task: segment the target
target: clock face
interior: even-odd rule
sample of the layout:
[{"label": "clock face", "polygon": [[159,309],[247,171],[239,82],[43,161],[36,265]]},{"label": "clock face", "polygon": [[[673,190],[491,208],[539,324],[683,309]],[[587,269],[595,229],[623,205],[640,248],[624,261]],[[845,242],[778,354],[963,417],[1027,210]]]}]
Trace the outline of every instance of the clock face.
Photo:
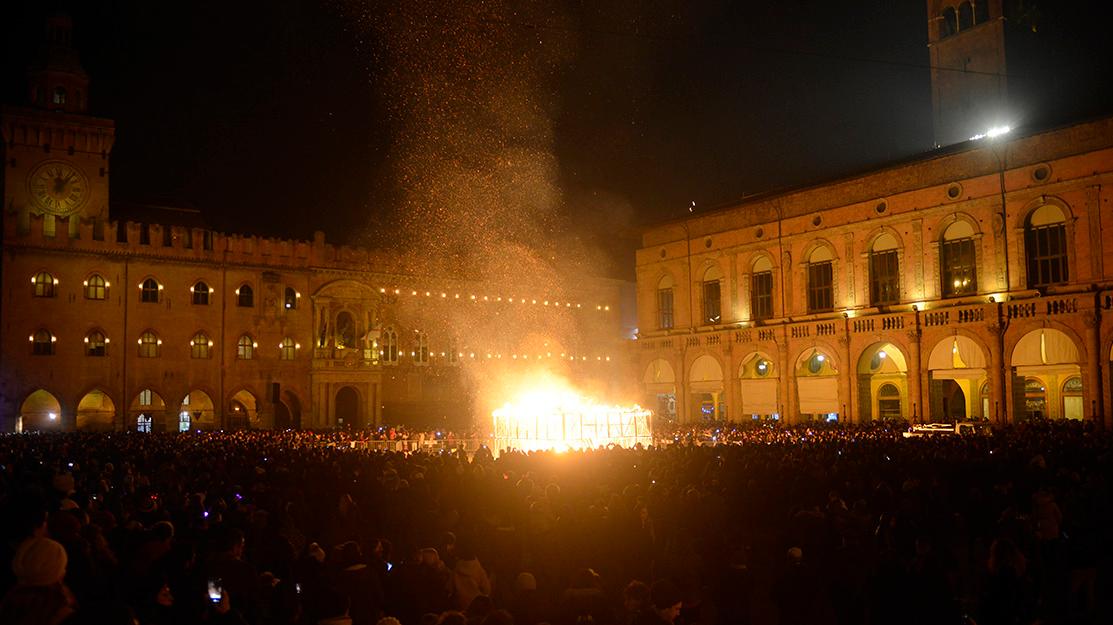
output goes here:
[{"label": "clock face", "polygon": [[67,163],[60,161],[46,161],[36,166],[29,177],[28,184],[32,202],[43,211],[60,216],[64,216],[74,213],[85,204],[89,196],[89,187],[87,179],[78,169]]}]

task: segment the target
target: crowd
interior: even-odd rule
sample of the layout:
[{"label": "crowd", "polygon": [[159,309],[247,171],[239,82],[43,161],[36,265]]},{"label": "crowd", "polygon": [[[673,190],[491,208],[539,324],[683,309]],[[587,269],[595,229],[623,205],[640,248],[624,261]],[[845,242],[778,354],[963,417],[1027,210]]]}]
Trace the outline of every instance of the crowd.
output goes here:
[{"label": "crowd", "polygon": [[773,427],[731,428],[723,445],[700,445],[701,432],[658,448],[554,453],[402,453],[369,450],[342,444],[358,435],[275,432],[155,434],[28,434],[0,436],[0,563],[0,623],[243,624],[621,624],[1005,624],[1111,622],[1112,436],[1074,423],[1041,423],[978,437],[902,438],[896,428]]}]

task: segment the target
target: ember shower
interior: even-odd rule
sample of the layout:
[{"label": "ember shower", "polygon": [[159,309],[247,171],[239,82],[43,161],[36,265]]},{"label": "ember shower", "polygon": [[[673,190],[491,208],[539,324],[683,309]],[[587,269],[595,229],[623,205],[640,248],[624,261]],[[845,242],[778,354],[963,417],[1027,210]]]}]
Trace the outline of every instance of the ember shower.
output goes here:
[{"label": "ember shower", "polygon": [[[406,311],[429,323],[451,328],[457,333],[470,388],[475,390],[475,414],[485,415],[508,400],[509,389],[530,389],[534,380],[560,380],[607,401],[629,397],[616,381],[622,380],[621,338],[594,308],[599,286],[617,293],[617,282],[589,279],[602,263],[602,255],[580,242],[584,239],[562,214],[563,199],[553,147],[559,72],[574,58],[576,47],[569,18],[545,2],[347,2],[341,6],[364,36],[391,127],[396,129],[389,159],[392,182],[399,187],[398,210],[375,226],[375,231],[392,233],[385,244],[397,251],[404,274],[444,276],[490,285],[504,296],[530,299],[513,307],[432,306]],[[606,366],[585,367],[584,356],[595,359]],[[472,354],[483,362],[468,367]],[[533,304],[533,297],[546,299],[542,305]],[[573,300],[586,308],[567,305]]]}]

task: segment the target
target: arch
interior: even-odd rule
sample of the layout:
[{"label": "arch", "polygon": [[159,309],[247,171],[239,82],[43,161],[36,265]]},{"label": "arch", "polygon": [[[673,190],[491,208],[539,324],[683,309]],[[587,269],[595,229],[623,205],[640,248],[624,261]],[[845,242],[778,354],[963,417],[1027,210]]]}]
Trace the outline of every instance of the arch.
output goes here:
[{"label": "arch", "polygon": [[85,347],[85,355],[91,357],[103,357],[107,355],[107,347],[110,341],[103,331],[98,328],[94,328],[87,333],[83,340]]},{"label": "arch", "polygon": [[796,360],[795,377],[799,412],[811,419],[831,420],[831,416],[842,412],[839,388],[839,379],[835,361],[831,356],[831,351],[819,346],[801,352]]},{"label": "arch", "polygon": [[301,429],[301,405],[300,401],[295,394],[289,391],[282,391],[278,402],[275,403],[274,429],[278,430],[291,429]]},{"label": "arch", "polygon": [[717,358],[708,354],[704,354],[695,359],[689,369],[688,379],[690,387],[694,389],[721,390],[723,379],[722,368]]},{"label": "arch", "polygon": [[232,395],[229,401],[230,414],[229,419],[229,425],[234,428],[258,429],[260,425],[257,397],[246,389],[241,389]]},{"label": "arch", "polygon": [[141,334],[138,340],[138,356],[141,358],[157,358],[160,354],[160,348],[162,341],[153,330],[149,329]]},{"label": "arch", "polygon": [[242,307],[249,308],[254,306],[254,292],[250,283],[243,283],[234,291],[237,298],[237,306]]},{"label": "arch", "polygon": [[341,310],[336,314],[335,337],[335,343],[337,348],[356,348],[356,326],[355,317],[347,310]]},{"label": "arch", "polygon": [[1029,288],[1040,288],[1055,284],[1061,284],[1069,281],[1070,253],[1070,240],[1068,230],[1069,219],[1065,207],[1057,202],[1041,202],[1029,211],[1024,220],[1024,247],[1026,279]]},{"label": "arch", "polygon": [[973,14],[973,7],[969,1],[964,1],[959,5],[958,14],[958,27],[959,31],[963,31],[972,27],[974,23]]},{"label": "arch", "polygon": [[674,371],[671,365],[667,360],[661,359],[655,359],[648,364],[643,377],[643,381],[648,388],[655,386],[660,385],[662,390],[673,390],[676,381]]},{"label": "arch", "polygon": [[1042,328],[1030,331],[1021,337],[1014,346],[1010,358],[1010,365],[1015,366],[1030,366],[1076,364],[1081,361],[1079,349],[1075,340],[1064,332],[1054,328]]},{"label": "arch", "polygon": [[771,256],[765,252],[758,252],[753,255],[751,265],[751,273],[759,273],[773,270],[774,266]]},{"label": "arch", "polygon": [[241,335],[237,341],[237,349],[236,356],[238,360],[252,360],[254,357],[257,344],[253,337],[248,334]]},{"label": "arch", "polygon": [[149,276],[140,282],[139,286],[141,303],[158,303],[160,299],[160,293],[163,287],[153,276]]},{"label": "arch", "polygon": [[957,12],[954,7],[946,7],[942,12],[940,26],[940,38],[945,38],[954,35],[958,30],[958,23]]},{"label": "arch", "polygon": [[928,370],[941,370],[985,368],[987,364],[986,350],[979,342],[963,334],[958,334],[946,337],[937,342],[930,352],[928,363]]},{"label": "arch", "polygon": [[199,331],[190,339],[190,355],[191,359],[207,359],[211,358],[211,354],[214,343],[208,334],[203,331]]},{"label": "arch", "polygon": [[397,333],[393,326],[388,326],[382,330],[382,337],[383,345],[381,351],[382,358],[385,364],[398,364],[398,342]]},{"label": "arch", "polygon": [[63,429],[62,409],[59,400],[50,392],[44,389],[37,389],[28,394],[21,404],[19,419],[16,427],[17,431],[59,431]]},{"label": "arch", "polygon": [[718,262],[712,261],[708,261],[705,265],[701,272],[701,280],[704,282],[720,281],[724,279],[724,274]]},{"label": "arch", "polygon": [[362,404],[358,390],[352,386],[343,386],[336,391],[334,406],[335,421],[338,427],[344,427],[352,429],[360,429],[365,427],[365,419],[361,408]]},{"label": "arch", "polygon": [[293,287],[286,286],[284,290],[284,308],[288,310],[292,310],[297,308],[298,302],[300,295]]},{"label": "arch", "polygon": [[898,235],[889,229],[885,228],[878,232],[873,238],[869,246],[870,252],[878,252],[896,250],[901,250],[901,243]]},{"label": "arch", "polygon": [[744,358],[738,367],[740,406],[740,413],[752,417],[769,417],[779,414],[778,397],[779,371],[770,355],[761,351],[754,351]]},{"label": "arch", "polygon": [[202,280],[198,280],[190,287],[191,297],[191,303],[194,305],[209,305],[211,300],[211,295],[215,290]]},{"label": "arch", "polygon": [[1060,389],[1060,394],[1062,398],[1062,414],[1065,419],[1082,420],[1084,416],[1083,385],[1081,375],[1068,377],[1063,383]]},{"label": "arch", "polygon": [[940,241],[949,241],[974,237],[981,233],[980,232],[975,221],[970,216],[963,213],[959,213],[950,216],[940,222]]},{"label": "arch", "polygon": [[32,354],[36,356],[49,356],[54,354],[54,346],[58,338],[48,330],[39,328],[30,337],[32,345]]},{"label": "arch", "polygon": [[804,258],[806,263],[817,263],[837,260],[838,256],[833,245],[825,239],[816,239],[810,243],[805,250]]},{"label": "arch", "polygon": [[109,395],[101,390],[94,389],[83,396],[78,403],[76,414],[76,426],[78,431],[110,431],[115,428],[116,410],[115,404]]},{"label": "arch", "polygon": [[48,298],[52,298],[56,296],[56,289],[59,281],[50,273],[46,271],[39,271],[32,277],[33,293],[33,297]]},{"label": "arch", "polygon": [[665,272],[660,278],[657,282],[657,289],[659,290],[670,289],[674,288],[675,284],[673,277],[669,272]]},{"label": "arch", "polygon": [[862,351],[857,364],[857,377],[859,404],[859,415],[862,421],[877,419],[897,419],[910,416],[907,377],[908,369],[906,355],[900,347],[890,342],[879,342],[871,345]]},{"label": "arch", "polygon": [[83,282],[84,298],[91,300],[107,300],[107,292],[109,285],[108,281],[98,273],[93,273],[86,277]]},{"label": "arch", "polygon": [[172,427],[172,431],[186,431],[190,429],[212,429],[215,425],[215,405],[208,393],[202,390],[194,389],[185,395],[179,406],[174,426]]}]

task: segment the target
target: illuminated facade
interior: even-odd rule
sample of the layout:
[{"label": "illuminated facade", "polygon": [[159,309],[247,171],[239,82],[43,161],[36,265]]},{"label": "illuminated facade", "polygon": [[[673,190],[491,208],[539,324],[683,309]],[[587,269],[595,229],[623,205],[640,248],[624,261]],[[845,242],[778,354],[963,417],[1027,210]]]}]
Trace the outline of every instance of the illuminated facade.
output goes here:
[{"label": "illuminated facade", "polygon": [[[31,71],[30,106],[2,110],[3,288],[0,341],[0,430],[61,429],[168,431],[233,427],[358,427],[386,423],[461,427],[471,416],[474,380],[492,367],[511,368],[544,361],[574,378],[607,376],[619,366],[623,282],[585,277],[574,292],[542,292],[510,284],[495,285],[460,276],[412,275],[391,254],[328,244],[320,232],[309,242],[223,234],[201,228],[110,220],[109,208],[109,163],[115,124],[87,115],[88,80],[70,45],[70,20],[56,16],[50,25],[50,53],[44,66]],[[543,328],[560,327],[567,336],[547,335],[561,347],[526,341]],[[526,328],[497,323],[500,314],[516,314],[535,321]],[[478,332],[480,324],[499,328],[498,334]]]},{"label": "illuminated facade", "polygon": [[855,422],[894,417],[919,420],[986,418],[998,422],[1031,417],[1109,419],[1113,338],[1113,235],[1108,224],[1113,176],[1113,117],[1045,132],[968,142],[918,160],[815,187],[750,199],[736,206],[647,229],[637,256],[639,355],[645,404],[689,422],[701,418],[747,419],[773,416],[790,421],[834,418]]}]

